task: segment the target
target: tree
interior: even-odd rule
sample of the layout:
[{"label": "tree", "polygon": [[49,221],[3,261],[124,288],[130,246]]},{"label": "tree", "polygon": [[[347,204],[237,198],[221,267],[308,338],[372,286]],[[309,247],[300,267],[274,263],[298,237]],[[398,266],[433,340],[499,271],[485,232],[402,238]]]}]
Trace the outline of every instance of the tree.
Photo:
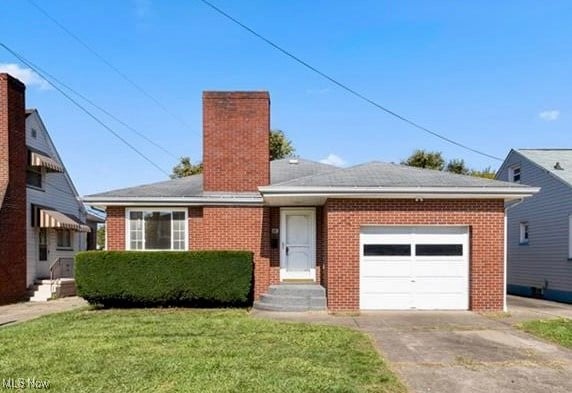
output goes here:
[{"label": "tree", "polygon": [[270,160],[275,160],[290,157],[292,157],[295,151],[291,141],[288,139],[282,130],[271,130],[270,135]]},{"label": "tree", "polygon": [[473,176],[480,177],[488,179],[495,179],[496,175],[496,173],[490,166],[482,170],[476,170],[474,169],[470,171],[470,175]]},{"label": "tree", "polygon": [[420,149],[414,151],[412,155],[405,160],[401,162],[401,164],[415,167],[438,170],[443,170],[445,166],[445,161],[443,157],[441,152],[432,152]]},{"label": "tree", "polygon": [[186,156],[185,157],[181,157],[180,161],[172,170],[172,174],[170,175],[171,179],[175,179],[189,176],[197,174],[202,173],[203,169],[203,163],[193,164],[192,165],[190,157]]},{"label": "tree", "polygon": [[448,172],[465,175],[467,175],[471,173],[470,169],[466,166],[464,160],[462,159],[453,159],[448,162],[448,163],[445,169]]},{"label": "tree", "polygon": [[104,224],[98,226],[97,230],[96,239],[96,248],[97,250],[101,250],[105,249],[106,237],[106,228]]},{"label": "tree", "polygon": [[418,149],[413,152],[407,159],[401,162],[401,164],[411,166],[423,168],[434,169],[458,174],[467,175],[489,179],[495,179],[496,175],[495,171],[490,166],[482,170],[472,169],[466,166],[464,159],[450,159],[445,167],[445,160],[442,156],[442,152],[434,152]]}]

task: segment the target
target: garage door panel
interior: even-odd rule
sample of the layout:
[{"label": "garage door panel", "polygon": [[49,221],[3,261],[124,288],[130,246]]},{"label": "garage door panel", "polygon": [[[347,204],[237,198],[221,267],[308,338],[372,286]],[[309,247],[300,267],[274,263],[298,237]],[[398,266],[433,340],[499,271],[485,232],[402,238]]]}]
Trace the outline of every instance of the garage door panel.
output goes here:
[{"label": "garage door panel", "polygon": [[432,310],[462,310],[468,308],[468,302],[457,293],[443,294],[424,293],[415,295],[415,309]]},{"label": "garage door panel", "polygon": [[410,277],[412,273],[410,259],[405,260],[387,261],[368,261],[362,264],[362,270],[361,274],[363,278],[374,277],[384,277],[388,276],[387,271],[392,271],[391,276],[403,276]]},{"label": "garage door panel", "polygon": [[427,261],[416,258],[414,273],[415,277],[462,277],[466,276],[466,265],[464,261],[460,260],[449,261],[445,260],[440,261],[436,260]]},{"label": "garage door panel", "polygon": [[[363,227],[360,237],[361,244],[360,273],[360,308],[365,309],[468,309],[468,227],[452,227],[430,226],[422,227],[380,226],[378,227]],[[409,244],[411,252],[403,252],[404,248],[395,246],[401,244]]]},{"label": "garage door panel", "polygon": [[410,293],[412,289],[412,283],[410,277],[388,277],[384,278],[363,278],[360,282],[361,290],[363,294],[396,293]]},{"label": "garage door panel", "polygon": [[360,301],[360,308],[363,310],[402,310],[411,308],[411,293],[394,293],[378,294],[374,293],[364,297]]},{"label": "garage door panel", "polygon": [[457,293],[461,294],[465,292],[466,284],[462,278],[463,277],[451,277],[447,278],[443,277],[437,278],[415,278],[414,286],[413,288],[416,293]]}]

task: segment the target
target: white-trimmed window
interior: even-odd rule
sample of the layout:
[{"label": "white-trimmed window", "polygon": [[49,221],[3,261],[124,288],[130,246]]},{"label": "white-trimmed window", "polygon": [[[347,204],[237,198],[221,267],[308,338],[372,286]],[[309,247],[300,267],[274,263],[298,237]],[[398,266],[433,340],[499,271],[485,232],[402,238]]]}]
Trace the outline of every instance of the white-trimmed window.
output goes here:
[{"label": "white-trimmed window", "polygon": [[521,177],[521,169],[520,165],[515,165],[508,168],[508,180],[511,182],[520,183]]},{"label": "white-trimmed window", "polygon": [[188,234],[187,217],[187,209],[149,208],[142,208],[140,209],[128,209],[126,212],[126,250],[185,250],[188,248],[187,243]]},{"label": "white-trimmed window", "polygon": [[525,245],[529,243],[529,226],[528,222],[521,222],[520,225],[520,231],[519,242],[521,245]]},{"label": "white-trimmed window", "polygon": [[57,230],[56,233],[57,242],[56,243],[57,249],[73,249],[73,236],[72,231],[68,230]]}]

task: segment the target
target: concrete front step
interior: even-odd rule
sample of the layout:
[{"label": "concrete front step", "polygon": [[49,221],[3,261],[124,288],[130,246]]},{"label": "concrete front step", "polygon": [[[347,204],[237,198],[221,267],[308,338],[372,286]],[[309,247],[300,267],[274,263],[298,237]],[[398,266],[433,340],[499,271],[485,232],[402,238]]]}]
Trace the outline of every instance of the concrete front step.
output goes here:
[{"label": "concrete front step", "polygon": [[326,307],[314,307],[294,305],[277,305],[273,304],[263,303],[259,301],[255,301],[253,307],[254,309],[259,310],[267,311],[286,312],[296,312],[319,311],[324,311]]},{"label": "concrete front step", "polygon": [[268,294],[262,294],[260,300],[261,303],[270,304],[280,306],[300,306],[319,307],[323,309],[326,307],[326,298],[323,296],[318,297],[298,296],[287,296]]},{"label": "concrete front step", "polygon": [[282,284],[270,286],[267,293],[261,295],[260,300],[254,303],[254,308],[257,309],[271,311],[287,311],[298,312],[320,310],[326,310],[327,306],[325,290],[322,286],[315,284],[282,283]]},{"label": "concrete front step", "polygon": [[318,284],[304,284],[286,283],[282,283],[284,284],[271,285],[268,290],[268,294],[282,296],[308,296],[325,297],[325,288]]}]

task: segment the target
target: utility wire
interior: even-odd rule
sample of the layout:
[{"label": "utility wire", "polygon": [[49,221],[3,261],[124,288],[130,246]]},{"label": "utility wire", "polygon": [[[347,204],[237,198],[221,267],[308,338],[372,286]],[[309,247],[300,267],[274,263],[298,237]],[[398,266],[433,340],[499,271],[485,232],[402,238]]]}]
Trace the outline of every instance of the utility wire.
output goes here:
[{"label": "utility wire", "polygon": [[187,122],[170,110],[162,102],[152,95],[146,90],[109,61],[77,35],[66,27],[60,22],[49,14],[45,9],[41,7],[33,0],[28,0],[28,3],[34,7],[53,23],[73,39],[77,42],[114,72],[142,94],[152,101],[166,113],[186,128],[194,131],[190,125]]},{"label": "utility wire", "polygon": [[125,139],[111,127],[106,124],[72,97],[63,90],[55,83],[53,82],[37,68],[16,52],[0,41],[0,46],[2,47],[14,56],[20,61],[35,72],[59,92],[77,107],[99,124],[123,143],[142,158],[165,175],[169,176],[169,173],[164,170],[157,164],[134,146]]},{"label": "utility wire", "polygon": [[88,103],[100,111],[116,121],[145,140],[149,143],[161,150],[176,160],[179,160],[179,157],[151,139],[141,132],[135,128],[124,121],[120,119],[115,115],[104,108],[100,106],[87,97],[63,82],[59,79],[54,76],[41,67],[20,55],[25,61],[63,87]]},{"label": "utility wire", "polygon": [[418,129],[436,137],[444,141],[480,155],[499,161],[503,161],[503,159],[476,149],[445,136],[399,114],[385,107],[368,97],[315,67],[300,58],[254,30],[207,0],[199,0],[203,3],[218,13],[247,31],[283,54],[287,56],[323,78],[336,85],[349,93],[400,120]]}]

